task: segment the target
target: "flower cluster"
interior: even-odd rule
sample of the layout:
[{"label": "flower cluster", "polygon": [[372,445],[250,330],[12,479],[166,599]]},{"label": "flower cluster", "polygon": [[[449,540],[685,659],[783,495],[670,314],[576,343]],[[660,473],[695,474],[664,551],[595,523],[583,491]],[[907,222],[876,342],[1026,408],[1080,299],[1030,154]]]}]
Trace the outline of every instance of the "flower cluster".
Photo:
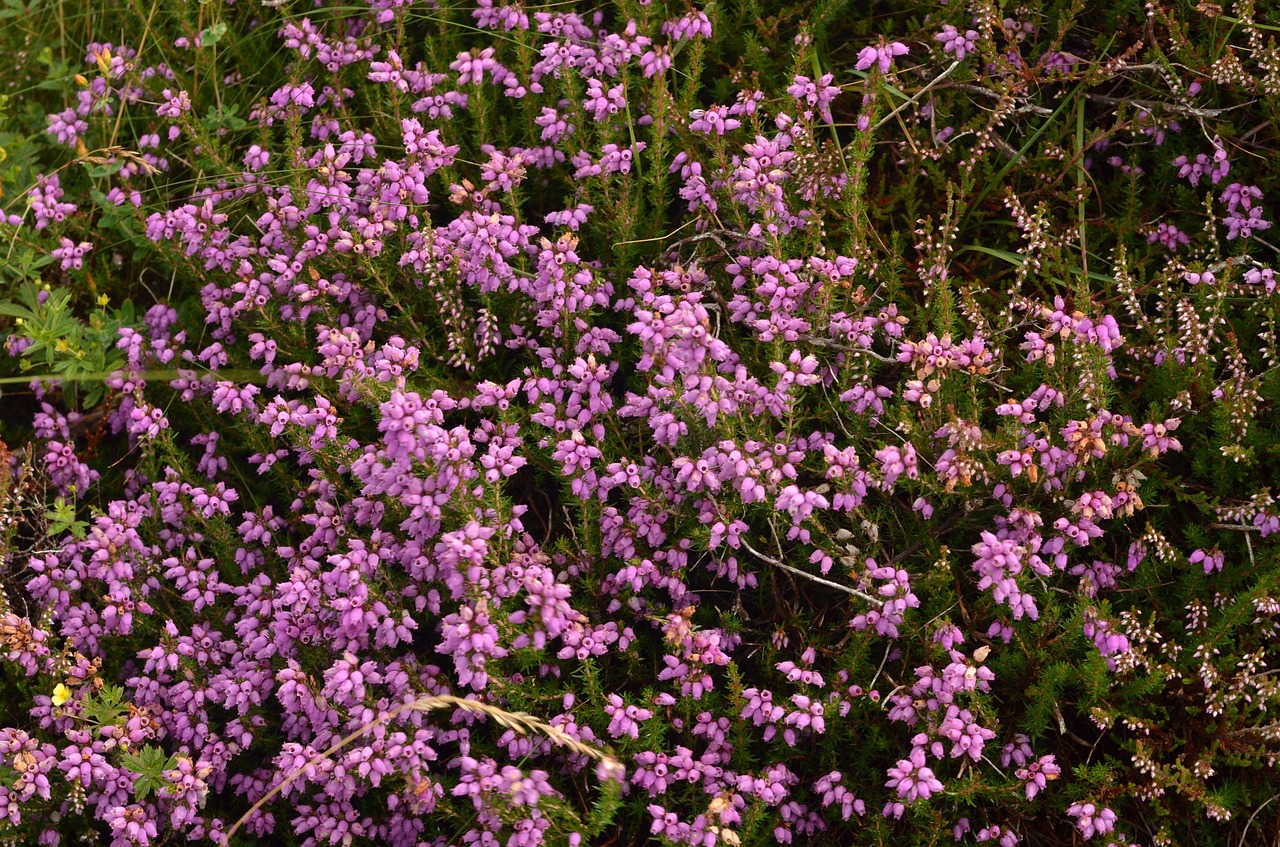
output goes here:
[{"label": "flower cluster", "polygon": [[[1029,837],[1173,841],[1146,821],[1196,820],[1201,834],[1239,810],[1274,824],[1264,791],[1240,775],[1271,766],[1280,619],[1273,468],[1280,307],[1266,241],[1275,178],[1242,153],[1263,130],[1214,134],[1236,110],[1202,106],[1196,97],[1265,97],[1274,57],[1241,3],[1237,67],[1209,67],[1166,10],[1152,6],[1147,32],[1170,61],[1137,64],[1137,37],[1098,42],[1086,12],[941,6],[919,23],[733,9],[644,2],[598,10],[483,0],[453,10],[374,0],[361,9],[231,4],[200,28],[181,10],[161,13],[133,46],[93,42],[63,90],[52,76],[31,110],[39,123],[17,160],[34,183],[4,197],[16,294],[0,304],[6,366],[31,386],[0,443],[0,655],[15,692],[0,733],[0,838],[52,845],[95,836],[121,847],[167,842],[527,846],[659,839],[669,844],[928,842],[939,832],[1012,846]],[[869,45],[843,58],[814,44]],[[1058,132],[1067,105],[1083,134]]]}]

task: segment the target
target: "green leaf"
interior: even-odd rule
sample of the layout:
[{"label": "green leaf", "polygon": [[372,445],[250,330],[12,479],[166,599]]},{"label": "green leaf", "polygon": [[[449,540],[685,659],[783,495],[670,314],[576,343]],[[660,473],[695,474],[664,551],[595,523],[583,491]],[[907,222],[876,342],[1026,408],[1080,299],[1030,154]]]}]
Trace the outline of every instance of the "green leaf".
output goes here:
[{"label": "green leaf", "polygon": [[50,534],[58,535],[69,530],[77,539],[85,539],[89,523],[76,519],[76,512],[74,504],[67,502],[64,497],[59,497],[55,500],[54,509],[46,513]]},{"label": "green leaf", "polygon": [[163,788],[165,784],[163,780],[155,779],[149,776],[142,775],[136,778],[133,786],[135,795],[138,800],[144,800],[152,793],[158,793]]},{"label": "green leaf", "polygon": [[205,29],[199,34],[200,44],[201,47],[209,47],[215,45],[223,38],[227,31],[227,23],[219,23]]},{"label": "green leaf", "polygon": [[[89,176],[95,178],[100,178],[112,176],[118,173],[123,167],[125,163],[122,159],[111,163],[95,165],[88,169]],[[85,163],[87,167],[89,163]]]},{"label": "green leaf", "polygon": [[126,753],[121,756],[121,766],[137,775],[134,784],[135,795],[140,800],[145,799],[151,792],[157,792],[165,787],[164,772],[176,767],[175,757],[166,757],[164,751],[157,747],[148,744],[136,753]]},{"label": "green leaf", "polygon": [[135,773],[154,776],[159,778],[166,766],[168,758],[161,749],[153,745],[146,745],[135,753],[126,753],[121,757],[122,764]]},{"label": "green leaf", "polygon": [[225,104],[221,111],[213,106],[209,107],[202,122],[211,130],[216,130],[222,128],[233,130],[238,130],[247,126],[246,121],[238,116],[239,107],[234,104]]},{"label": "green leaf", "polygon": [[[981,253],[995,257],[1011,265],[1018,267],[1022,266],[1025,260],[1023,256],[1013,252],[972,244],[963,246],[956,255],[969,251]],[[1091,271],[1088,278],[1115,284],[1115,278]],[[1076,274],[1083,273],[1083,269],[1074,265],[1069,268],[1070,273]]]},{"label": "green leaf", "polygon": [[124,718],[127,708],[123,703],[124,699],[124,690],[121,686],[108,685],[94,695],[86,699],[82,707],[82,714],[86,721],[97,727],[113,725]]},{"label": "green leaf", "polygon": [[0,301],[0,315],[6,315],[13,317],[21,318],[25,320],[31,320],[35,318],[35,314],[26,307],[15,303],[4,301]]}]

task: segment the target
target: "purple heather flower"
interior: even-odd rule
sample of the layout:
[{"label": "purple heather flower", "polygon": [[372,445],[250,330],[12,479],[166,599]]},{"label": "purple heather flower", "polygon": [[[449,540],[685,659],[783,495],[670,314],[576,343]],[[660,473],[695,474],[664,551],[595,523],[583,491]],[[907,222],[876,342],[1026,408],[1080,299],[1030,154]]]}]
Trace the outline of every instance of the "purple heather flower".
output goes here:
[{"label": "purple heather flower", "polygon": [[865,47],[860,50],[855,67],[858,70],[865,71],[877,64],[881,73],[888,73],[895,57],[907,54],[910,48],[900,42],[887,42],[882,41],[878,44]]},{"label": "purple heather flower", "polygon": [[176,94],[168,89],[164,89],[161,94],[165,101],[156,108],[156,114],[162,117],[176,118],[192,109],[190,98],[187,92],[180,90]]},{"label": "purple heather flower", "polygon": [[832,123],[833,119],[830,109],[831,102],[841,93],[839,87],[832,84],[835,75],[828,73],[814,81],[803,75],[797,75],[794,79],[793,84],[787,88],[787,92],[794,98],[805,103],[812,109],[816,109],[818,115],[827,123]]},{"label": "purple heather flower", "polygon": [[1215,571],[1221,572],[1224,564],[1225,558],[1223,553],[1215,549],[1210,551],[1206,551],[1202,549],[1196,549],[1189,557],[1189,562],[1192,564],[1202,563],[1204,572],[1207,575]]},{"label": "purple heather flower", "polygon": [[691,131],[704,133],[708,135],[723,135],[727,132],[740,127],[742,122],[736,118],[729,117],[729,107],[715,105],[705,110],[701,109],[696,109],[690,112],[688,126]]},{"label": "purple heather flower", "polygon": [[28,193],[30,207],[35,216],[35,228],[42,231],[51,223],[61,223],[70,215],[77,211],[77,205],[63,200],[64,193],[61,187],[58,174],[54,173],[47,176],[41,175],[37,178],[36,184]]},{"label": "purple heather flower", "polygon": [[1076,819],[1075,824],[1085,839],[1090,839],[1097,835],[1104,835],[1112,831],[1117,818],[1116,813],[1108,808],[1097,809],[1093,803],[1074,803],[1067,810],[1067,815]]},{"label": "purple heather flower", "polygon": [[1047,782],[1058,779],[1061,773],[1061,768],[1056,763],[1054,755],[1044,755],[1037,760],[1024,767],[1019,768],[1014,772],[1017,778],[1024,781],[1027,800],[1033,799],[1036,795],[1047,787]]},{"label": "purple heather flower", "polygon": [[951,25],[945,25],[940,33],[935,35],[935,40],[941,42],[945,53],[954,54],[957,60],[962,60],[967,55],[975,51],[979,33],[974,30],[967,30],[962,33],[955,27]]},{"label": "purple heather flower", "polygon": [[60,241],[60,247],[53,249],[50,253],[52,258],[60,260],[60,268],[65,271],[82,269],[83,264],[83,258],[87,252],[93,249],[93,245],[87,242],[73,243],[70,239],[63,237]]},{"label": "purple heather flower", "polygon": [[1189,237],[1175,226],[1162,222],[1148,236],[1148,243],[1160,243],[1171,252],[1176,251],[1179,247],[1188,245],[1190,241]]},{"label": "purple heather flower", "polygon": [[79,115],[75,109],[67,109],[62,112],[49,114],[47,118],[48,124],[47,132],[54,137],[59,144],[74,147],[89,129],[89,124]]},{"label": "purple heather flower", "polygon": [[1263,205],[1259,202],[1263,196],[1262,190],[1255,186],[1245,186],[1238,182],[1230,185],[1222,192],[1219,200],[1227,206],[1227,212],[1222,222],[1228,227],[1227,241],[1239,238],[1249,238],[1256,231],[1263,231],[1271,228],[1271,222],[1263,218],[1264,210]]},{"label": "purple heather flower", "polygon": [[913,750],[910,758],[899,760],[896,765],[888,770],[889,780],[885,783],[886,787],[896,790],[899,797],[910,803],[925,799],[943,790],[943,785],[936,777],[931,769],[925,766],[925,755],[923,750]]}]

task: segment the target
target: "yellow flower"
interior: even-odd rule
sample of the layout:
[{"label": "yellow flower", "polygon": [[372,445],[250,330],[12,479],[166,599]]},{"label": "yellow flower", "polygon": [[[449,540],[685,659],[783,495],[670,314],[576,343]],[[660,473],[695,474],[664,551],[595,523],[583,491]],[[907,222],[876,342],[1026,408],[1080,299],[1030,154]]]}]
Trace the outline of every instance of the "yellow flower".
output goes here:
[{"label": "yellow flower", "polygon": [[59,683],[55,688],[52,697],[52,702],[55,707],[59,707],[72,698],[72,691],[64,684]]}]

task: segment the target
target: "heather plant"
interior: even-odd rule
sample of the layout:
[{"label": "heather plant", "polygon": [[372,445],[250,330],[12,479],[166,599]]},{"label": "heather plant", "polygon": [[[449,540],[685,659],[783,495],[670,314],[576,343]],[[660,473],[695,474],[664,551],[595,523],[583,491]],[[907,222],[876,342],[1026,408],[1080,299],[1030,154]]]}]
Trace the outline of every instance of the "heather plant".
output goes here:
[{"label": "heather plant", "polygon": [[15,0],[0,11],[12,66],[2,104],[4,428],[0,436],[0,686],[0,836],[16,843],[393,845],[766,844],[1268,844],[1276,839],[1280,612],[1275,254],[1272,238],[1280,22],[1250,4],[908,3],[882,5],[628,2],[603,6],[413,2],[136,5],[122,11]]}]

